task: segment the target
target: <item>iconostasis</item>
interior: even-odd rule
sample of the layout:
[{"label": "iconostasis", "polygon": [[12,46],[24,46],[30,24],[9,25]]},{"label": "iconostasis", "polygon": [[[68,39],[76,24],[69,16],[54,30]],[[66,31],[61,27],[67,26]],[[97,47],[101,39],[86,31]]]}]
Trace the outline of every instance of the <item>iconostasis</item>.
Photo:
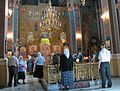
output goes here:
[{"label": "iconostasis", "polygon": [[[46,65],[50,58],[50,56],[54,51],[56,47],[53,46],[55,45],[59,45],[61,47],[62,42],[60,37],[61,37],[62,32],[64,32],[66,34],[69,30],[69,22],[68,24],[69,18],[66,16],[68,15],[67,8],[63,8],[59,7],[55,8],[60,12],[60,20],[62,23],[62,25],[60,29],[59,30],[55,29],[51,29],[51,31],[45,30],[40,28],[40,23],[42,20],[42,16],[44,8],[48,5],[47,4],[41,3],[37,6],[28,5],[24,5],[20,6],[19,19],[19,45],[22,46],[20,45],[25,45],[26,47],[26,56],[29,55],[35,54],[39,51],[42,52],[43,56],[45,56],[46,61]],[[61,48],[60,47],[58,51],[57,49],[57,51],[61,52]]]}]

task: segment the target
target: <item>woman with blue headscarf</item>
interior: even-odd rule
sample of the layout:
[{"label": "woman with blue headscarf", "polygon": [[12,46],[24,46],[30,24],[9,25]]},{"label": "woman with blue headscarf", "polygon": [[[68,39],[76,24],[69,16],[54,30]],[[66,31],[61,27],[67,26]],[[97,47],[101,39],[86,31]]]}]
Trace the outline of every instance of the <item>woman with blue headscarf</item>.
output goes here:
[{"label": "woman with blue headscarf", "polygon": [[[20,56],[19,58],[19,62],[18,75],[18,80],[21,79],[23,80],[23,84],[26,84],[25,80],[26,76],[25,78],[25,74],[27,67],[27,65],[24,59],[23,60],[23,56]],[[18,84],[20,84],[19,81]]]},{"label": "woman with blue headscarf", "polygon": [[35,61],[35,77],[38,78],[39,82],[43,77],[44,75],[43,72],[43,67],[45,60],[46,59],[42,56],[41,52],[38,52],[38,56]]}]

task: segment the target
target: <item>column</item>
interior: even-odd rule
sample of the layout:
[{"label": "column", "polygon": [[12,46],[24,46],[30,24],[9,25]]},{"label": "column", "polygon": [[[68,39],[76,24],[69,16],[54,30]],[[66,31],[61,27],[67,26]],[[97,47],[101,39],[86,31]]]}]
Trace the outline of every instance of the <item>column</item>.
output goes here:
[{"label": "column", "polygon": [[1,1],[0,6],[0,12],[1,10],[0,15],[0,58],[4,58],[5,48],[4,49],[5,42],[5,38],[4,40],[5,35],[4,37],[5,30],[4,32],[5,28],[5,0],[0,0]]},{"label": "column", "polygon": [[76,32],[75,36],[76,34],[76,48],[78,53],[78,49],[81,48],[82,50],[82,35],[81,24],[81,20],[80,7],[79,9],[80,5],[79,7],[78,3],[76,3],[75,14],[75,22]]},{"label": "column", "polygon": [[69,13],[69,17],[70,21],[69,19],[70,24],[70,28],[71,40],[71,52],[74,53],[77,51],[76,48],[76,33],[75,20],[75,15],[74,4],[72,0],[67,2],[68,6],[67,4]]},{"label": "column", "polygon": [[7,67],[7,63],[5,62],[8,62],[4,60],[6,49],[6,37],[7,23],[7,16],[8,12],[7,14],[8,8],[8,0],[0,0],[0,88],[5,87],[7,86],[8,80],[7,78],[9,77],[7,77],[8,75],[7,69],[8,71]]},{"label": "column", "polygon": [[71,38],[71,48],[72,46],[71,50],[72,48],[72,53],[78,52],[77,51],[78,48],[82,48],[82,38],[81,23],[80,10],[79,6],[80,8],[79,3],[81,3],[77,0],[71,0],[67,2],[67,4],[69,12],[70,24]]},{"label": "column", "polygon": [[116,3],[115,0],[109,0],[109,5],[110,15],[113,15],[109,17],[111,18],[111,24],[112,28],[111,26],[112,30],[115,30],[110,32],[112,32],[112,46],[115,46],[113,48],[113,52],[116,53],[120,53],[120,26],[119,28],[120,24],[119,18],[120,16],[120,0],[118,0]]},{"label": "column", "polygon": [[[110,13],[109,9],[108,0],[101,0],[102,12],[101,18],[102,20],[103,27],[103,31],[102,35],[104,35],[104,38],[102,38],[105,43],[106,41],[106,44],[109,44],[107,43],[113,41],[112,40],[111,27],[110,17]],[[109,43],[110,45],[106,45],[110,47],[109,49],[111,49],[111,44],[112,43]],[[102,31],[102,30],[101,29],[101,31]]]},{"label": "column", "polygon": [[18,42],[17,44],[18,40],[18,24],[19,16],[18,18],[19,14],[18,16],[19,10],[19,5],[18,7],[19,3],[14,2],[13,13],[13,50],[15,54],[17,52]]},{"label": "column", "polygon": [[120,65],[119,67],[120,61],[120,23],[119,19],[120,15],[120,0],[115,1],[117,0],[110,0],[109,1],[108,0],[110,13],[111,17],[110,15],[111,21],[111,28],[112,32],[111,30],[112,34],[112,45],[113,51],[112,49],[113,53],[111,63],[111,75],[114,76],[120,76]]}]

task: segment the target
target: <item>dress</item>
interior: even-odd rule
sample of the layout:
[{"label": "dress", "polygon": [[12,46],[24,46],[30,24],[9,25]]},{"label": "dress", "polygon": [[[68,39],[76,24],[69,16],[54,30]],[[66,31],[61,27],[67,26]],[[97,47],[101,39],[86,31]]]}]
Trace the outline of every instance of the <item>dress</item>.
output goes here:
[{"label": "dress", "polygon": [[23,60],[19,60],[19,64],[18,75],[18,79],[25,79],[25,75],[26,67],[26,62]]},{"label": "dress", "polygon": [[40,54],[42,53],[38,52],[38,56],[35,61],[36,65],[35,66],[35,74],[37,78],[43,78],[44,74],[43,71],[43,67],[45,60],[45,58]]},{"label": "dress", "polygon": [[72,86],[73,82],[73,60],[71,55],[68,59],[64,54],[62,55],[61,55],[60,59],[60,63],[61,77],[61,85],[66,86]]}]

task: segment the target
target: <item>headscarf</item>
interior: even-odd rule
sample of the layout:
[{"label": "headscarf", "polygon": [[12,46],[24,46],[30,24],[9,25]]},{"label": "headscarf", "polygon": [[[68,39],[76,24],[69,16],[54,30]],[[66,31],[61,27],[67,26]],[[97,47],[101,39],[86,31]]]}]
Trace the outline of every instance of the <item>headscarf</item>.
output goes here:
[{"label": "headscarf", "polygon": [[19,58],[20,59],[22,59],[24,57],[20,55]]},{"label": "headscarf", "polygon": [[29,54],[28,57],[29,60],[32,58]]},{"label": "headscarf", "polygon": [[41,54],[41,52],[38,52],[38,59],[40,59],[44,60],[44,58]]},{"label": "headscarf", "polygon": [[65,56],[66,56],[68,59],[70,55],[69,50],[68,48],[65,48],[64,51]]}]

